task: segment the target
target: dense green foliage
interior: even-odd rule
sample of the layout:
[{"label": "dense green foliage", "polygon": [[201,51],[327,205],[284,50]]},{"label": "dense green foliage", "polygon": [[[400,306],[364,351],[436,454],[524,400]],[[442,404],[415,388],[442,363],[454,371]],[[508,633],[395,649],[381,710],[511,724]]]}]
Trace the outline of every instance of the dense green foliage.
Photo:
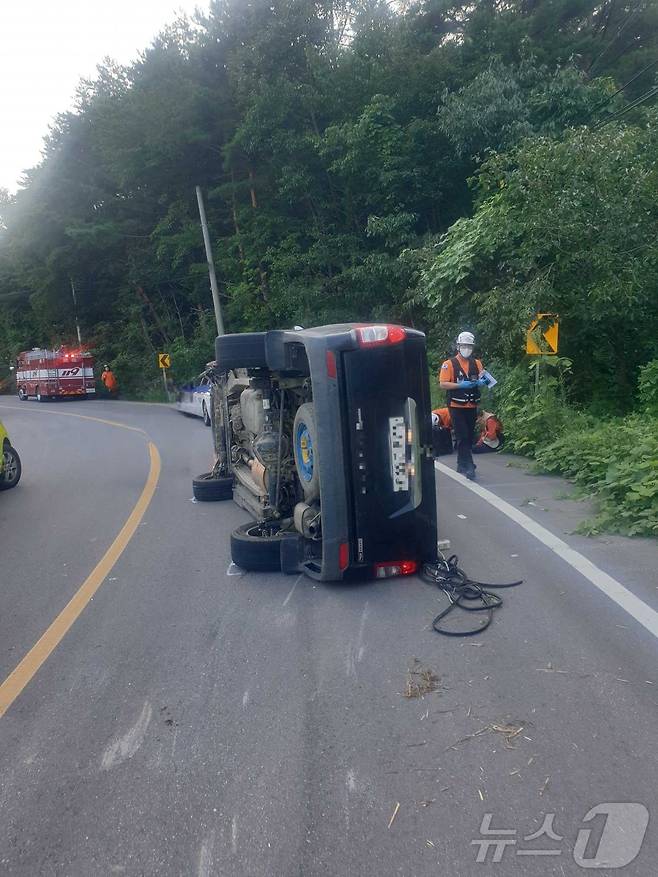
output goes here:
[{"label": "dense green foliage", "polygon": [[656,370],[645,370],[638,391],[638,369],[658,356],[656,227],[658,122],[651,93],[658,64],[658,7],[649,0],[553,0],[457,3],[446,0],[327,2],[320,0],[214,0],[206,14],[173,23],[130,67],[105,62],[94,81],[81,83],[75,108],[54,120],[39,166],[28,171],[16,196],[0,191],[0,380],[17,350],[75,338],[71,283],[75,283],[83,337],[116,371],[124,391],[138,395],[157,393],[156,350],[172,352],[175,380],[187,379],[212,357],[213,319],[195,195],[196,184],[204,190],[228,331],[357,319],[403,321],[426,330],[435,366],[460,327],[476,331],[484,357],[526,374],[522,332],[537,309],[561,313],[561,350],[574,364],[565,377],[518,417],[502,380],[499,401],[518,425],[517,449],[535,453],[541,445],[532,431],[552,408],[567,422],[567,403],[614,415],[638,405],[656,411]]},{"label": "dense green foliage", "polygon": [[556,312],[561,316],[562,352],[579,361],[572,385],[572,399],[612,403],[618,408],[628,408],[633,398],[639,365],[658,354],[658,263],[655,244],[658,219],[658,116],[652,111],[643,127],[605,127],[595,133],[584,127],[555,140],[539,136],[485,162],[477,176],[478,205],[472,218],[458,220],[440,242],[438,253],[423,271],[415,297],[441,313],[451,329],[467,318],[478,325],[483,343],[510,361],[522,347],[525,330],[536,311]]}]

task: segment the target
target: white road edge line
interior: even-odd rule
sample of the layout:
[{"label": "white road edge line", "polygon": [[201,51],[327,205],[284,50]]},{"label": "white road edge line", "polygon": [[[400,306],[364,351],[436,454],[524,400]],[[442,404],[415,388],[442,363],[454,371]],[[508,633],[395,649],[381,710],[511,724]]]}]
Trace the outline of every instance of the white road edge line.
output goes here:
[{"label": "white road edge line", "polygon": [[487,489],[466,479],[444,464],[435,460],[435,469],[451,478],[462,486],[470,490],[500,511],[532,535],[587,579],[610,599],[623,609],[658,639],[658,613],[620,583],[558,537],[516,508]]}]

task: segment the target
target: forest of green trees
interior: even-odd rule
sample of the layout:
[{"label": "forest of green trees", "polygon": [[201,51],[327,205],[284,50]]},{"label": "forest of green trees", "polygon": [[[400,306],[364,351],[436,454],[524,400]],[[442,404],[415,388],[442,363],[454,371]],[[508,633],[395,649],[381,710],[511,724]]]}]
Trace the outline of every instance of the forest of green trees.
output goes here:
[{"label": "forest of green trees", "polygon": [[[194,186],[205,192],[227,332],[351,320],[399,321],[425,330],[434,367],[459,329],[472,329],[501,383],[496,405],[504,413],[511,448],[535,455],[545,468],[562,471],[603,498],[598,524],[638,533],[658,533],[658,5],[652,0],[499,0],[392,2],[377,0],[213,0],[205,14],[173,22],[130,67],[104,61],[95,80],[80,83],[74,109],[58,116],[47,136],[41,164],[27,171],[16,196],[0,191],[0,379],[18,350],[75,338],[70,281],[75,283],[83,338],[101,359],[112,363],[124,391],[146,399],[158,390],[155,350],[171,351],[177,381],[193,376],[213,355],[214,322]],[[523,334],[536,311],[560,313],[560,358],[544,361],[541,394],[535,398]],[[627,520],[614,515],[622,494],[610,493],[622,483]],[[617,466],[610,449],[620,447]]]}]

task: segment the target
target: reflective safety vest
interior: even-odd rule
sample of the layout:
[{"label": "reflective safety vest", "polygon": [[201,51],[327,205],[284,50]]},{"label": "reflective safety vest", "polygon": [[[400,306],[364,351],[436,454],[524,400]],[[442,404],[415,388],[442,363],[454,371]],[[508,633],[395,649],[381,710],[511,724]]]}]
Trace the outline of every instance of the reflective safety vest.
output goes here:
[{"label": "reflective safety vest", "polygon": [[[476,404],[480,401],[481,395],[479,386],[468,389],[458,389],[446,391],[448,407],[453,402],[464,404]],[[479,376],[479,372],[478,365],[474,357],[469,357],[468,362],[468,375],[465,374],[457,356],[450,359],[453,370],[453,379],[455,383],[467,380],[474,381],[478,380]]]}]

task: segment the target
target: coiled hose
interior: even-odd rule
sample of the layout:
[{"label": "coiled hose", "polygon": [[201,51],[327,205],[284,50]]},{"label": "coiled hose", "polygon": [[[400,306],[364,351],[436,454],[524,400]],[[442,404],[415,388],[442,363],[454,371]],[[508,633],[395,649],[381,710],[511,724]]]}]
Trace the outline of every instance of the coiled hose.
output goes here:
[{"label": "coiled hose", "polygon": [[[510,588],[520,585],[523,580],[506,583],[485,583],[469,579],[466,573],[459,567],[457,555],[452,555],[446,559],[442,554],[436,563],[425,563],[420,574],[423,579],[438,586],[448,597],[448,606],[433,619],[432,626],[436,632],[447,636],[462,637],[474,635],[482,632],[489,626],[493,618],[494,610],[501,607],[503,602],[501,597],[490,589]],[[482,624],[472,629],[459,630],[441,627],[440,622],[448,616],[457,607],[470,612],[487,612],[486,617]]]}]

